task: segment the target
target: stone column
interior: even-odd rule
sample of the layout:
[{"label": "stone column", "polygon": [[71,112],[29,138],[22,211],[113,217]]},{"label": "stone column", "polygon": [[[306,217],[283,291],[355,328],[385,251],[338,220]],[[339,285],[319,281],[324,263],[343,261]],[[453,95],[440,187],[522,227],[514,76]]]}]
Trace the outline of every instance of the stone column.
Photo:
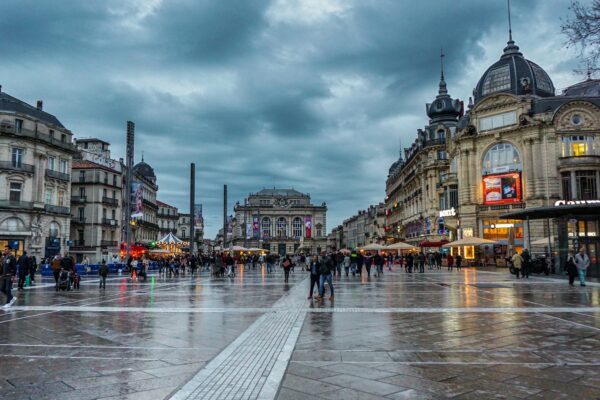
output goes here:
[{"label": "stone column", "polygon": [[599,194],[600,188],[600,171],[596,170],[596,198],[600,198]]},{"label": "stone column", "polygon": [[570,177],[571,195],[571,199],[578,199],[577,190],[576,179],[576,175],[575,171],[570,171]]},{"label": "stone column", "polygon": [[543,185],[543,167],[542,163],[543,159],[543,151],[540,140],[536,139],[532,141],[533,167],[532,175],[533,177],[533,181],[534,197],[543,197],[544,190]]},{"label": "stone column", "polygon": [[521,161],[522,165],[525,170],[526,179],[526,184],[527,196],[524,196],[525,199],[534,197],[535,193],[534,184],[534,176],[533,171],[534,169],[533,162],[532,141],[528,139],[524,141],[524,157]]}]

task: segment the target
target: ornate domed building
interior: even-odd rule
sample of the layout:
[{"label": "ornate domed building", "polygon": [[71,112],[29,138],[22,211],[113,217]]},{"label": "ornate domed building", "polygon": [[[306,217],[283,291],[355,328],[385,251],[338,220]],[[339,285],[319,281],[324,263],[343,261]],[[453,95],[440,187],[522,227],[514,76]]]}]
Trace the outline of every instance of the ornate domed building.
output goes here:
[{"label": "ornate domed building", "polygon": [[399,158],[390,168],[386,184],[386,236],[390,241],[405,240],[414,245],[425,247],[439,247],[448,237],[445,221],[440,219],[438,210],[457,206],[458,198],[458,183],[455,176],[449,174],[450,166],[446,151],[447,137],[455,135],[458,121],[463,113],[463,104],[460,100],[452,98],[448,93],[442,64],[442,68],[437,97],[430,103],[426,104],[426,111],[430,124],[417,131],[417,136],[411,147],[404,149]]},{"label": "ornate domed building", "polygon": [[[458,122],[457,129],[448,142],[449,163],[456,166],[459,194],[459,205],[456,209],[457,227],[457,237],[471,235],[496,241],[496,245],[487,246],[481,249],[462,249],[463,255],[490,263],[502,264],[503,256],[527,247],[533,252],[551,252],[565,260],[567,251],[585,244],[593,262],[592,275],[600,276],[600,265],[596,256],[600,249],[598,241],[598,218],[586,216],[587,211],[578,210],[579,214],[559,214],[565,210],[553,207],[563,201],[584,201],[597,200],[600,187],[600,81],[589,79],[565,89],[561,95],[556,95],[554,85],[548,74],[540,66],[525,58],[511,37],[500,58],[483,73],[476,86],[466,114]],[[530,211],[547,209],[541,220]]]},{"label": "ornate domed building", "polygon": [[[132,218],[136,220],[136,225],[134,229],[134,238],[136,242],[147,243],[158,240],[159,233],[158,216],[157,218],[158,209],[157,196],[158,188],[156,176],[153,168],[145,162],[142,154],[142,161],[134,166],[132,172],[132,193],[138,193],[138,197],[137,201],[138,207],[132,211]],[[141,194],[141,203],[139,198]],[[132,203],[135,203],[132,198]]]}]

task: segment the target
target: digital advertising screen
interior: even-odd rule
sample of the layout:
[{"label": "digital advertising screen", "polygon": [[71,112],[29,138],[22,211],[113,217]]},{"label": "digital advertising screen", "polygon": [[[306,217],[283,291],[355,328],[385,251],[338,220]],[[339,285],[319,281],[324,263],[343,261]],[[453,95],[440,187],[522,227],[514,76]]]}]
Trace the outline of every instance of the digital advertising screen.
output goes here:
[{"label": "digital advertising screen", "polygon": [[507,173],[505,174],[491,175],[483,177],[483,186],[484,204],[488,205],[495,204],[505,204],[518,203],[522,201],[521,188],[521,177],[520,173]]}]

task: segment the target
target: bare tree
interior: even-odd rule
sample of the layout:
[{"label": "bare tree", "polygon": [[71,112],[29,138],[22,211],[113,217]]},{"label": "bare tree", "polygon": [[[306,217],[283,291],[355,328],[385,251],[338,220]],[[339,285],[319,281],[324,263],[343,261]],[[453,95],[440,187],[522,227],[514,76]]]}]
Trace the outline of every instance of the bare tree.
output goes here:
[{"label": "bare tree", "polygon": [[593,0],[584,5],[576,0],[572,0],[571,4],[569,8],[570,14],[567,20],[562,22],[562,32],[568,37],[567,44],[568,47],[574,47],[578,49],[587,73],[599,71],[600,51],[600,0]]}]

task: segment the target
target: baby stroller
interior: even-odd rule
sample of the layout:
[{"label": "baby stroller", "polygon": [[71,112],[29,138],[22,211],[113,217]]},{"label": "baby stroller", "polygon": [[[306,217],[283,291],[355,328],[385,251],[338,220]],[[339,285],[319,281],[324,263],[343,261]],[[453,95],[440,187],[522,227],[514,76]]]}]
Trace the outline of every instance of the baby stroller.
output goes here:
[{"label": "baby stroller", "polygon": [[79,290],[80,288],[80,275],[75,271],[71,273],[71,277],[73,285],[73,289],[75,290],[75,289]]},{"label": "baby stroller", "polygon": [[66,270],[61,268],[56,286],[56,291],[63,290],[69,291],[70,289],[70,285],[69,274]]}]

